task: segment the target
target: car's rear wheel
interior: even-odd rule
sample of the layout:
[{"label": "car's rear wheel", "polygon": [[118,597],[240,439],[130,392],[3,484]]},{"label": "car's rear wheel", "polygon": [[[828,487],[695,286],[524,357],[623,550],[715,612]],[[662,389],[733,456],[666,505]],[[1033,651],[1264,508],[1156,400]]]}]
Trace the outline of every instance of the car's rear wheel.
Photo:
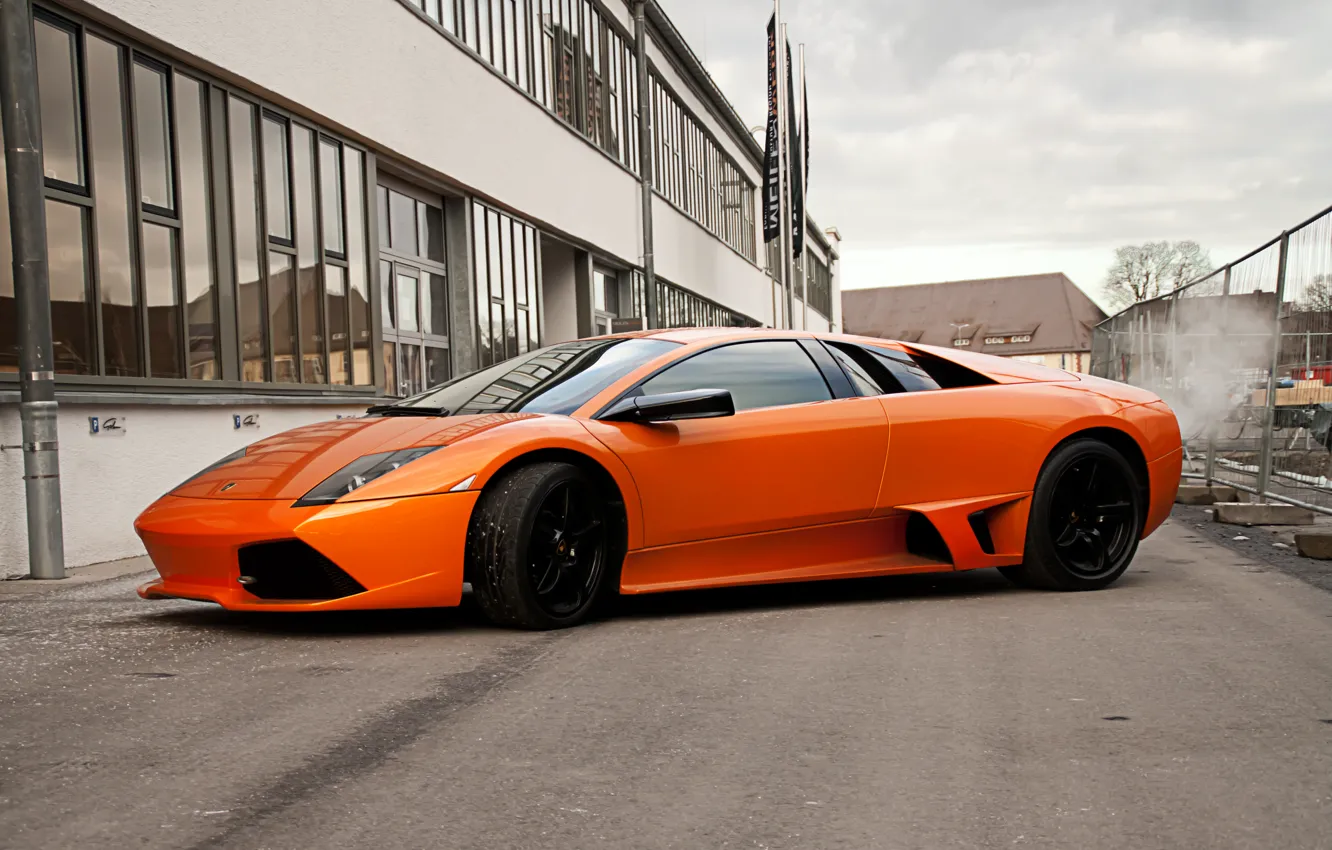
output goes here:
[{"label": "car's rear wheel", "polygon": [[1003,574],[1018,585],[1059,590],[1080,591],[1101,589],[1113,583],[1125,572],[1136,553],[1146,513],[1141,488],[1131,464],[1119,452],[1101,441],[1085,438],[1071,441],[1058,448],[1047,461],[1037,481],[1029,517],[1024,559],[1020,566],[1001,568]]},{"label": "car's rear wheel", "polygon": [[467,547],[467,570],[479,608],[496,624],[531,629],[554,629],[583,623],[598,605],[608,584],[610,541],[606,500],[592,480],[577,466],[558,462],[540,462],[508,471],[483,490],[469,528]]}]

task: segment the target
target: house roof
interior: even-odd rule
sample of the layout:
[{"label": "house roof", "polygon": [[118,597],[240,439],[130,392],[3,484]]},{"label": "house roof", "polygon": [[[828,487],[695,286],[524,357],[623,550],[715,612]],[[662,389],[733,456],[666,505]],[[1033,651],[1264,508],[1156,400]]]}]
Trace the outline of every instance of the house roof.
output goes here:
[{"label": "house roof", "polygon": [[[843,320],[847,333],[951,347],[956,339],[970,339],[969,350],[1001,355],[1091,351],[1092,328],[1107,315],[1063,273],[1046,274],[842,291]],[[986,338],[1029,335],[1030,341],[986,344]]]}]

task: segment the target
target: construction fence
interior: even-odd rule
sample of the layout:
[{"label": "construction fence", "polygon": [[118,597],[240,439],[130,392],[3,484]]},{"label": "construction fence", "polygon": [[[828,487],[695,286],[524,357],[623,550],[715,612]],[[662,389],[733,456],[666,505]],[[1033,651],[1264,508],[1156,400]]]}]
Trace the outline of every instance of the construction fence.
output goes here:
[{"label": "construction fence", "polygon": [[1185,477],[1199,481],[1227,483],[1270,500],[1301,505],[1332,515],[1332,211],[1331,207],[1243,257],[1180,289],[1130,306],[1094,328],[1091,374],[1153,390],[1169,403],[1178,416],[1185,443]]}]

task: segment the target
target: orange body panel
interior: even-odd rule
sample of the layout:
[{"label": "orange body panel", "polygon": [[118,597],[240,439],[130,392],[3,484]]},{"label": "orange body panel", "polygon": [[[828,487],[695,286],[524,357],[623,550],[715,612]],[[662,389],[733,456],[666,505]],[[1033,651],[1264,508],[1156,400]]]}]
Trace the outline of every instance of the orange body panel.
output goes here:
[{"label": "orange body panel", "polygon": [[[1062,440],[1087,429],[1114,429],[1135,441],[1147,462],[1150,499],[1144,537],[1168,517],[1180,476],[1182,455],[1177,420],[1166,405],[1146,391],[1055,369],[977,354],[837,335],[820,336],[936,355],[989,375],[994,385],[831,401],[741,412],[729,417],[649,425],[597,421],[595,414],[664,365],[722,342],[742,339],[811,337],[815,334],[727,329],[687,329],[645,333],[682,344],[606,387],[570,416],[518,413],[449,417],[373,417],[320,423],[260,440],[243,457],[195,478],[144,511],[135,525],[162,578],[139,589],[142,596],[204,599],[238,610],[289,610],[450,606],[461,600],[466,533],[481,492],[501,470],[538,452],[547,457],[578,456],[605,469],[623,497],[629,549],[621,571],[621,589],[628,593],[829,578],[993,567],[1021,563],[1032,491],[1045,459]],[[287,539],[302,540],[363,585],[366,592],[324,601],[264,601],[240,586],[237,551],[246,544]],[[324,506],[296,508],[292,503],[351,462],[368,455],[430,445],[443,447]],[[907,527],[913,513],[927,517],[948,549],[948,561],[907,553]],[[971,522],[978,511],[993,542],[993,555],[983,551]]]}]

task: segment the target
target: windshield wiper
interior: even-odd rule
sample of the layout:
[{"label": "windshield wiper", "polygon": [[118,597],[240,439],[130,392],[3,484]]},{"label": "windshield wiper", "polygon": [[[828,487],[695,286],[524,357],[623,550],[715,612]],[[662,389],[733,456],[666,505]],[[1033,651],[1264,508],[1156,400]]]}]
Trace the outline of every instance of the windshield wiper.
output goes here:
[{"label": "windshield wiper", "polygon": [[439,417],[451,415],[447,409],[440,407],[414,406],[386,405],[379,405],[368,408],[366,413],[372,415],[376,414],[387,416],[410,416]]}]

